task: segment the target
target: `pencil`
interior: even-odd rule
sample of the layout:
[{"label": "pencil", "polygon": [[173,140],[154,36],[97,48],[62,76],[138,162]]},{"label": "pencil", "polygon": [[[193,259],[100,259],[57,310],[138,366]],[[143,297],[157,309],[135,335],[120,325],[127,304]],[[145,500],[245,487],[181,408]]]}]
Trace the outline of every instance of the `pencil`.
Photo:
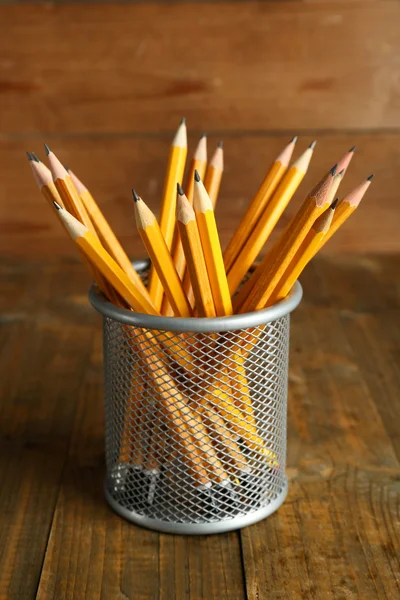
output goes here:
[{"label": "pencil", "polygon": [[88,228],[67,211],[60,206],[56,205],[60,218],[64,224],[69,234],[78,246],[104,277],[121,295],[135,311],[143,313],[156,315],[159,314],[152,303],[130,279],[103,247],[99,241]]},{"label": "pencil", "polygon": [[214,210],[217,201],[224,168],[223,151],[223,142],[220,141],[211,159],[206,172],[204,183],[206,189],[210,197]]},{"label": "pencil", "polygon": [[138,335],[140,349],[143,359],[147,363],[149,374],[156,388],[160,400],[173,420],[173,424],[182,442],[189,443],[188,455],[193,464],[199,463],[193,457],[199,457],[202,463],[210,466],[212,470],[211,477],[219,482],[226,480],[228,477],[219,460],[200,416],[188,406],[187,400],[175,385],[173,380],[166,369],[163,361],[146,342],[143,334]]},{"label": "pencil", "polygon": [[[249,278],[247,282],[243,285],[238,293],[233,300],[233,307],[234,313],[238,312],[246,299],[260,274],[260,270],[258,268],[253,276]],[[341,183],[346,167],[344,167],[340,173],[336,173],[333,179],[333,181],[326,200],[327,204],[331,204]],[[264,258],[264,263],[268,262],[272,257],[274,247],[272,247]],[[347,157],[347,154],[343,157],[343,158]]]},{"label": "pencil", "polygon": [[[31,167],[36,182],[41,192],[48,202],[52,210],[58,213],[56,206],[60,206],[64,208],[63,202],[54,184],[51,172],[44,163],[39,160],[34,153],[27,155],[31,157]],[[94,280],[104,294],[111,302],[118,303],[125,307],[126,305],[117,293],[115,289],[111,286],[107,282],[90,261],[89,261],[80,253],[82,259]]]},{"label": "pencil", "polygon": [[202,247],[195,214],[180,185],[178,183],[177,206],[177,211],[176,216],[181,240],[186,259],[189,274],[194,293],[197,308],[201,317],[215,317],[216,313],[210,284]]},{"label": "pencil", "polygon": [[95,227],[101,242],[105,248],[133,282],[139,287],[144,295],[148,293],[140,277],[134,268],[126,253],[90,192],[77,176],[71,170],[67,170],[69,174],[77,192],[89,215]]},{"label": "pencil", "polygon": [[310,193],[286,229],[278,240],[271,259],[260,264],[260,273],[240,310],[242,313],[261,309],[266,307],[269,300],[281,277],[303,241],[316,218],[326,210],[330,204],[326,202],[337,167],[336,165],[328,174]]},{"label": "pencil", "polygon": [[315,145],[314,141],[310,146],[290,168],[284,176],[249,237],[244,244],[235,261],[228,273],[228,282],[231,295],[235,293],[238,287],[251,266],[261,251],[286,207],[293,196],[304,177],[308,169],[312,156]]},{"label": "pencil", "polygon": [[[217,201],[224,167],[223,162],[223,144],[221,140],[218,144],[216,149],[207,168],[207,171],[205,175],[204,184],[209,195],[214,209],[215,209]],[[192,307],[194,307],[195,301],[194,293],[190,279],[190,275],[187,269],[186,270],[183,281],[184,290]]]},{"label": "pencil", "polygon": [[[187,136],[185,120],[183,119],[172,142],[169,157],[161,207],[160,222],[160,228],[168,249],[171,250],[175,226],[176,192],[176,185],[182,181],[187,153]],[[153,266],[150,272],[149,289],[150,295],[158,312],[161,310],[163,295],[163,289],[157,272]]]},{"label": "pencil", "polygon": [[271,304],[286,297],[302,272],[306,266],[317,253],[323,239],[326,235],[330,228],[339,199],[337,198],[324,213],[321,214],[315,221],[283,275],[279,283],[271,297]]},{"label": "pencil", "polygon": [[349,151],[345,153],[343,157],[338,161],[337,166],[337,172],[339,172],[344,171],[343,175],[345,174],[354,156],[355,150],[356,150],[356,146],[354,145],[353,147],[349,149]]},{"label": "pencil", "polygon": [[208,274],[216,313],[219,316],[232,315],[232,304],[228,286],[215,216],[211,200],[201,180],[199,173],[195,170],[194,178],[195,182],[193,206]]},{"label": "pencil", "polygon": [[45,147],[50,168],[55,186],[60,195],[64,205],[64,208],[73,216],[86,226],[93,235],[98,239],[98,235],[86,209],[81,200],[70,176],[63,165],[46,144]]},{"label": "pencil", "polygon": [[159,276],[161,283],[176,316],[183,317],[188,317],[192,316],[191,308],[184,293],[181,281],[175,268],[174,263],[167,246],[156,219],[154,215],[133,189],[133,198],[134,196],[136,222],[138,230],[152,263]]},{"label": "pencil", "polygon": [[240,223],[224,252],[224,260],[225,268],[228,272],[236,260],[238,255],[257,223],[282,178],[288,167],[297,139],[295,136],[274,161]]},{"label": "pencil", "polygon": [[354,189],[338,203],[332,223],[331,227],[322,240],[319,248],[321,248],[343,224],[352,214],[356,210],[364,196],[370,185],[374,176],[370,175],[367,179]]},{"label": "pencil", "polygon": [[53,203],[57,202],[60,206],[65,207],[54,183],[51,172],[46,165],[45,165],[33,154],[27,153],[34,178],[41,192],[48,202],[52,209],[56,210]]},{"label": "pencil", "polygon": [[[206,134],[203,133],[194,152],[187,178],[186,189],[186,196],[191,204],[193,203],[194,177],[195,170],[197,170],[203,179],[207,164],[207,141]],[[176,225],[173,246],[172,255],[175,267],[182,282],[183,282],[186,268],[186,261],[179,235],[178,227]],[[164,295],[161,314],[168,316],[173,314],[171,306],[166,296]],[[189,293],[190,296],[189,301],[191,306],[193,306],[193,293],[191,287]]]}]

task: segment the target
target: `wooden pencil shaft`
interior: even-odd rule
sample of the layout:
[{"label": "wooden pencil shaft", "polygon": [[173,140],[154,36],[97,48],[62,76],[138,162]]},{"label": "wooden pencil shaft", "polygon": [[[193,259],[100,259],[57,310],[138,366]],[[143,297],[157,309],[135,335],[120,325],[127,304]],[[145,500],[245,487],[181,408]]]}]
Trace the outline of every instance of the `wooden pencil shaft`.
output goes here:
[{"label": "wooden pencil shaft", "polygon": [[224,252],[224,262],[227,273],[236,260],[240,251],[252,232],[287,169],[294,147],[295,142],[293,140],[285,150],[274,162],[269,170],[256,194],[253,199],[232,238]]},{"label": "wooden pencil shaft", "polygon": [[271,297],[271,304],[279,300],[285,298],[306,266],[312,259],[319,250],[321,242],[329,229],[331,225],[334,214],[334,210],[329,208],[323,213],[316,220],[289,264]]},{"label": "wooden pencil shaft", "polygon": [[193,314],[183,290],[182,284],[176,270],[171,256],[165,241],[155,217],[141,199],[135,202],[135,211],[138,230],[154,267],[158,274],[164,290],[173,309],[175,316],[188,317]]},{"label": "wooden pencil shaft", "polygon": [[196,222],[197,221],[193,220],[185,224],[179,221],[178,222],[180,237],[186,258],[188,270],[197,308],[201,317],[215,317],[216,315],[212,294],[200,239]]},{"label": "wooden pencil shaft", "polygon": [[137,273],[119,241],[89,190],[85,187],[73,173],[70,173],[71,179],[84,206],[90,218],[103,245],[114,259],[125,272],[128,276],[141,290],[144,295],[148,293],[140,277]]},{"label": "wooden pencil shaft", "polygon": [[[312,156],[312,149],[308,149],[292,167],[286,173],[266,207],[257,224],[242,248],[228,273],[228,282],[231,295],[233,295],[242,281],[244,277],[264,246],[278,221],[297,189],[303,179]],[[304,164],[299,162],[304,160]]]},{"label": "wooden pencil shaft", "polygon": [[219,238],[218,232],[211,200],[208,195],[200,179],[195,183],[194,200],[194,209],[202,247],[214,303],[217,316],[224,316],[232,314],[232,306]]},{"label": "wooden pencil shaft", "polygon": [[333,177],[330,173],[311,193],[306,199],[298,212],[289,224],[284,233],[278,241],[276,249],[272,253],[271,262],[260,266],[261,271],[256,283],[250,291],[248,296],[244,304],[241,308],[241,312],[245,312],[253,310],[257,310],[265,307],[273,291],[282,275],[300,246],[316,218],[326,210],[330,205],[325,202],[333,181]]},{"label": "wooden pencil shaft", "polygon": [[[197,147],[190,166],[189,172],[187,176],[185,193],[188,200],[192,205],[193,202],[194,178],[195,169],[199,172],[201,179],[205,174],[207,163],[207,145],[205,136],[203,136],[200,141]],[[176,225],[175,229],[172,254],[174,264],[181,281],[184,283],[186,267],[186,261],[179,235],[179,230]],[[173,312],[167,297],[164,295],[161,313],[166,316],[172,316]],[[186,284],[184,287],[186,297],[191,296],[187,299],[192,309],[194,305],[194,297],[190,286]]]},{"label": "wooden pencil shaft", "polygon": [[[182,182],[187,153],[186,127],[183,122],[178,130],[171,147],[169,155],[167,170],[163,193],[160,218],[160,228],[167,246],[170,251],[172,247],[175,226],[176,194],[176,184]],[[155,269],[151,267],[149,285],[149,291],[152,299],[157,310],[161,310],[163,295],[163,289],[158,275]]]}]

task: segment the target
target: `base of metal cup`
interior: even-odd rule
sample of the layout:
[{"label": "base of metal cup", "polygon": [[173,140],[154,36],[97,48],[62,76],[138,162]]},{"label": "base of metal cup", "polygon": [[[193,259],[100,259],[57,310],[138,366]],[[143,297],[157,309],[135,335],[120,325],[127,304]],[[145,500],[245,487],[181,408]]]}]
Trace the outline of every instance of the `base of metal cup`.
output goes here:
[{"label": "base of metal cup", "polygon": [[250,513],[237,516],[230,519],[222,520],[209,523],[180,523],[168,522],[156,519],[139,514],[120,505],[111,494],[107,487],[107,480],[105,483],[105,497],[108,503],[115,512],[129,521],[140,526],[156,531],[175,534],[198,535],[208,535],[226,532],[243,528],[258,522],[273,514],[284,502],[288,492],[288,484],[285,478],[285,483],[283,488],[279,495],[266,506]]}]

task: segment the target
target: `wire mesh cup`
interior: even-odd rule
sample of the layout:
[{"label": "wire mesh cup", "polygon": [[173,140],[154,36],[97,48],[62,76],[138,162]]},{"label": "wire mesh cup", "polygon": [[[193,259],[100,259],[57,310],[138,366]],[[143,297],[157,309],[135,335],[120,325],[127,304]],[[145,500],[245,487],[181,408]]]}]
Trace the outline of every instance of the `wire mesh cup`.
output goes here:
[{"label": "wire mesh cup", "polygon": [[[93,286],[90,292],[91,303],[103,316],[103,343],[105,378],[106,499],[117,513],[133,522],[158,531],[188,534],[210,534],[241,528],[263,519],[279,508],[287,495],[287,480],[285,472],[288,363],[290,312],[296,308],[303,294],[298,282],[287,298],[273,307],[252,313],[211,319],[162,317],[140,314],[114,306]],[[145,279],[148,265],[147,261],[139,261],[133,264]]]}]

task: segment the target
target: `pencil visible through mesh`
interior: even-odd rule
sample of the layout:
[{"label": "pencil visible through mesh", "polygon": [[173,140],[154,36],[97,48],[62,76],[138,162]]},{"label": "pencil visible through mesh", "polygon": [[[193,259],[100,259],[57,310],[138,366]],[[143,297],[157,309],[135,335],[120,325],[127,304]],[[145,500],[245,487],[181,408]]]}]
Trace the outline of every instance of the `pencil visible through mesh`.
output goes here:
[{"label": "pencil visible through mesh", "polygon": [[129,511],[168,523],[196,524],[217,522],[249,514],[267,506],[281,494],[285,486],[286,436],[286,408],[289,330],[289,314],[277,320],[257,328],[221,333],[175,333],[138,328],[122,324],[108,317],[104,321],[107,490],[114,500]]}]

